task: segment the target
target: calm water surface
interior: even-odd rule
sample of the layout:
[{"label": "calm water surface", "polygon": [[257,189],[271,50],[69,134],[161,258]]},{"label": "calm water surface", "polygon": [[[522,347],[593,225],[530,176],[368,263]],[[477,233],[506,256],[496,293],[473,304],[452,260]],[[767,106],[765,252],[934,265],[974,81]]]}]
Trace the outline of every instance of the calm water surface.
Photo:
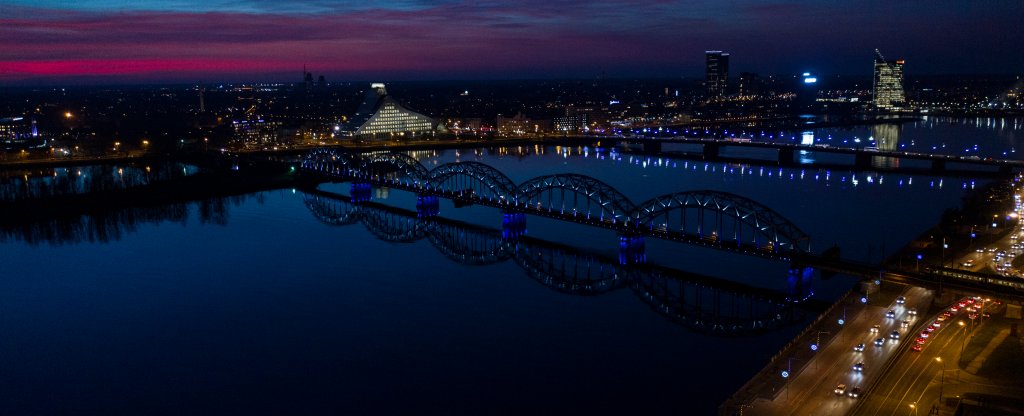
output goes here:
[{"label": "calm water surface", "polygon": [[[655,312],[631,290],[614,290],[594,297],[562,293],[536,282],[514,260],[476,266],[455,263],[426,239],[397,244],[361,223],[332,227],[312,215],[302,191],[282,190],[265,192],[214,204],[186,204],[161,211],[121,215],[126,231],[102,242],[87,238],[37,239],[30,243],[9,231],[1,241],[0,323],[0,414],[479,414],[552,413],[709,414],[803,326],[796,324],[753,337],[722,337],[691,331]],[[738,193],[774,209],[812,236],[812,249],[841,245],[844,257],[877,261],[935,223],[945,208],[958,205],[965,192],[982,182],[906,175],[748,167],[641,158],[580,148],[531,148],[415,154],[429,168],[455,160],[476,160],[498,168],[517,183],[540,175],[571,172],[589,175],[610,184],[635,202],[678,191],[709,189]],[[648,241],[648,261],[781,291],[786,290],[786,265],[664,242]],[[527,235],[615,257],[618,238],[610,232],[530,217]],[[456,208],[442,200],[440,216],[501,230],[501,212],[485,207]],[[414,212],[415,195],[377,188],[374,201]],[[816,298],[831,299],[850,287],[852,279],[838,277],[816,283]],[[320,189],[347,194],[348,184],[324,184]]]}]

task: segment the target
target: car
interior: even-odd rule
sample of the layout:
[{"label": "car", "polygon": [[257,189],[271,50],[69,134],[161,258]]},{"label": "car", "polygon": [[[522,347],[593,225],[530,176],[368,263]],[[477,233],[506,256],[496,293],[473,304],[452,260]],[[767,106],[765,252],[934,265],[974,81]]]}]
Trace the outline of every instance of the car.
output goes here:
[{"label": "car", "polygon": [[968,312],[975,312],[978,310],[975,308],[970,306],[966,308],[963,309],[966,310]]},{"label": "car", "polygon": [[871,329],[870,330],[871,333],[876,333],[880,331],[880,325],[873,325]]},{"label": "car", "polygon": [[950,307],[949,311],[955,313],[959,311],[959,307],[955,305]]},{"label": "car", "polygon": [[973,304],[977,301],[973,298],[969,298],[965,301],[969,304]]},{"label": "car", "polygon": [[928,339],[924,338],[920,338],[920,337],[915,340],[915,342],[916,344],[921,345],[926,343]]},{"label": "car", "polygon": [[901,323],[901,328],[908,328],[910,324],[910,321],[908,320],[903,320]]},{"label": "car", "polygon": [[886,317],[889,318],[895,318],[896,313],[895,312],[894,310],[890,310],[886,313]]},{"label": "car", "polygon": [[984,312],[986,313],[982,313],[982,318],[989,318],[991,317],[990,313]]},{"label": "car", "polygon": [[874,342],[875,345],[880,347],[884,345],[884,338],[877,338]]},{"label": "car", "polygon": [[930,337],[930,333],[927,331],[923,331],[920,333],[920,337],[923,338],[928,338]]},{"label": "car", "polygon": [[973,260],[967,260],[969,261],[962,262],[960,266],[965,267],[969,268],[974,266],[974,264]]},{"label": "car", "polygon": [[942,323],[938,321],[935,321],[930,325],[936,328],[937,328],[941,327]]},{"label": "car", "polygon": [[990,253],[994,253],[998,250],[994,247],[990,247],[986,250]]},{"label": "car", "polygon": [[834,390],[835,394],[840,395],[841,395],[845,394],[847,386],[841,383],[836,386]]},{"label": "car", "polygon": [[900,339],[900,334],[898,331],[894,330],[889,334],[890,339],[896,340]]},{"label": "car", "polygon": [[965,306],[967,305],[966,301],[961,301],[956,305],[959,306],[961,308],[967,307]]},{"label": "car", "polygon": [[948,318],[952,316],[952,312],[948,311],[944,311],[942,314],[942,316]]},{"label": "car", "polygon": [[906,300],[905,296],[900,296],[896,298],[896,303],[899,304],[905,304]]},{"label": "car", "polygon": [[948,318],[944,315],[939,315],[937,318],[937,322],[942,322],[947,320]]},{"label": "car", "polygon": [[862,392],[861,388],[859,387],[853,387],[848,394],[849,397],[855,398],[859,398]]},{"label": "car", "polygon": [[856,363],[858,364],[853,365],[852,369],[855,371],[862,372],[864,368],[864,366],[863,362]]},{"label": "car", "polygon": [[913,315],[917,315],[917,310],[916,308],[912,308],[908,310],[908,314]]},{"label": "car", "polygon": [[978,318],[978,315],[976,313],[972,313],[968,315],[968,317],[969,319],[974,320]]},{"label": "car", "polygon": [[984,253],[985,251],[985,249],[984,248],[983,248],[976,249],[976,252],[979,253]]},{"label": "car", "polygon": [[853,349],[856,352],[863,352],[865,348],[865,344],[863,343],[861,343],[854,346]]},{"label": "car", "polygon": [[924,332],[925,331],[929,333],[933,332],[936,328],[934,326],[930,325],[928,327],[924,328]]},{"label": "car", "polygon": [[914,351],[919,352],[923,350],[923,348],[922,344],[915,344],[911,346],[911,349]]}]

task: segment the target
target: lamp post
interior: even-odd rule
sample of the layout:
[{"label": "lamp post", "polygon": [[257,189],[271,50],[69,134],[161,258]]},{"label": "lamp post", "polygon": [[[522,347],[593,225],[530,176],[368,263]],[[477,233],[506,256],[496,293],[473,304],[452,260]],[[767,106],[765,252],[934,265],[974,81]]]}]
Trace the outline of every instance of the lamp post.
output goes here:
[{"label": "lamp post", "polygon": [[910,403],[909,406],[915,416],[918,414],[917,409],[916,402],[912,402],[914,403]]},{"label": "lamp post", "polygon": [[788,401],[790,396],[789,395],[789,386],[790,382],[789,380],[793,374],[792,373],[792,360],[800,360],[793,357],[789,357],[787,364],[787,370],[782,371],[781,376],[786,379],[785,387],[786,391],[786,400]]},{"label": "lamp post", "polygon": [[962,338],[962,342],[960,354],[958,357],[958,366],[962,365],[962,356],[964,349],[966,341],[966,333],[967,327],[964,321],[960,320],[958,324],[963,330]]},{"label": "lamp post", "polygon": [[945,364],[941,357],[936,357],[935,360],[940,363],[942,364],[942,371],[940,375],[940,389],[939,400],[941,404],[943,396],[944,382]]}]

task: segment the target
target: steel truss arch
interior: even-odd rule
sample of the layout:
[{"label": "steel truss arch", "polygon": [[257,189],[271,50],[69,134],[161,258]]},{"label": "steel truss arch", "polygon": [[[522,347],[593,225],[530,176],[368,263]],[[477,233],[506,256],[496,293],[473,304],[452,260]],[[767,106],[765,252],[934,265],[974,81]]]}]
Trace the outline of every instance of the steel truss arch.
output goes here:
[{"label": "steel truss arch", "polygon": [[430,171],[416,159],[406,154],[400,153],[371,153],[360,157],[357,168],[354,173],[355,177],[368,180],[376,180],[386,183],[400,183],[410,186],[423,187],[427,186],[427,178]]},{"label": "steel truss arch", "polygon": [[565,215],[567,211],[574,215],[619,224],[627,224],[635,207],[627,197],[611,186],[592,177],[576,174],[555,174],[530,179],[519,186],[515,202],[518,207],[525,208],[528,212],[536,211],[558,212]]},{"label": "steel truss arch", "polygon": [[355,163],[355,158],[351,153],[327,148],[318,148],[310,151],[306,154],[300,164],[300,166],[303,170],[312,171],[334,176],[348,176]]},{"label": "steel truss arch", "polygon": [[513,201],[518,189],[514,182],[504,174],[491,166],[482,163],[471,161],[449,163],[436,167],[427,175],[427,181],[432,190],[456,193],[461,193],[471,189],[475,196],[479,198],[496,202]]},{"label": "steel truss arch", "polygon": [[[726,192],[706,190],[699,190],[674,193],[653,198],[638,205],[634,216],[638,226],[665,233],[681,233],[725,240],[730,239],[738,244],[753,244],[759,247],[805,252],[810,252],[810,237],[789,220],[770,208],[748,198]],[[712,232],[708,232],[706,219],[708,213],[712,213]],[[695,218],[688,218],[687,210],[696,210]],[[724,223],[723,218],[733,219],[733,224]],[[728,236],[724,231],[733,231],[732,236]],[[677,215],[680,221],[675,221]]]}]

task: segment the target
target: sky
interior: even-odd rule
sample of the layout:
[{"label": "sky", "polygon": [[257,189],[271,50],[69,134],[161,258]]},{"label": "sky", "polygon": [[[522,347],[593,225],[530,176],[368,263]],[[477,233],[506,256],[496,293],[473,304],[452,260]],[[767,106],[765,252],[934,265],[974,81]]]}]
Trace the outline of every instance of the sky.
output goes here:
[{"label": "sky", "polygon": [[299,81],[303,66],[331,81],[358,80],[423,80],[626,77],[702,77],[704,50],[723,50],[731,53],[731,73],[784,74],[811,71],[821,74],[870,76],[875,47],[889,59],[905,58],[907,74],[1024,74],[1024,28],[1024,0],[953,1],[886,0],[814,1],[677,0],[392,0],[333,1],[233,0],[0,0],[0,84],[123,82],[184,82]]}]

